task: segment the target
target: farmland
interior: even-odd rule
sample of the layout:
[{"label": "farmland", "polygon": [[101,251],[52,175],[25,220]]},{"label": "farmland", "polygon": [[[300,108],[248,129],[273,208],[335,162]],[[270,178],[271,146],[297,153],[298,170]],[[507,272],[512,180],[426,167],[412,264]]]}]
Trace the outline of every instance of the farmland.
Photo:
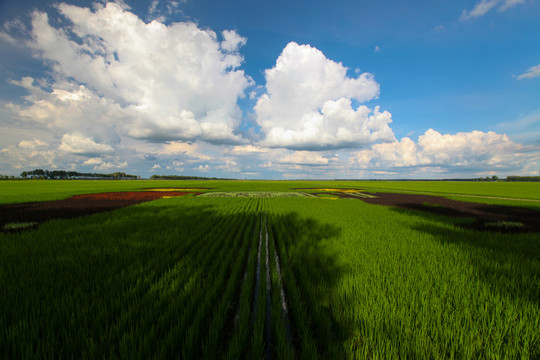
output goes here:
[{"label": "farmland", "polygon": [[[535,184],[507,183],[467,184],[463,183],[196,181],[16,181],[0,183],[0,204],[69,199],[72,195],[99,193],[161,190],[160,199],[80,217],[40,221],[37,227],[0,233],[0,308],[9,310],[0,313],[0,351],[8,358],[193,358],[220,359],[256,358],[303,359],[326,358],[381,358],[534,359],[540,357],[540,233],[520,227],[505,229],[471,227],[477,213],[464,216],[438,211],[447,204],[483,199],[485,204],[519,205],[528,211],[538,211],[540,192]],[[445,194],[455,202],[408,207],[372,203],[385,192]],[[167,196],[174,187],[178,196]]]}]

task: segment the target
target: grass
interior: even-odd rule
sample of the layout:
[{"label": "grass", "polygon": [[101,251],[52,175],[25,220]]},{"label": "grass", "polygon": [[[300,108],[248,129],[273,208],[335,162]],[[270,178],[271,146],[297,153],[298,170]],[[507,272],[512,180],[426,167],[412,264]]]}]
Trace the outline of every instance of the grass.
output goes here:
[{"label": "grass", "polygon": [[[18,233],[0,233],[0,308],[10,310],[0,312],[0,348],[6,358],[227,358],[259,358],[269,352],[278,359],[355,358],[387,359],[391,358],[532,359],[540,358],[540,239],[538,234],[508,234],[467,230],[454,224],[455,219],[422,212],[371,205],[355,199],[290,198],[280,197],[195,197],[163,199],[109,212],[68,220],[54,220]],[[308,182],[214,182],[101,182],[96,182],[98,190],[134,190],[150,187],[212,187],[214,191],[288,191],[298,187],[329,188],[325,185]],[[52,198],[91,190],[90,184],[69,181],[64,191],[51,182],[23,181],[11,196],[2,192],[1,199],[27,199],[35,190],[32,186],[54,186]],[[287,316],[283,316],[280,288],[286,296]],[[515,227],[512,222],[493,226]],[[256,280],[259,260],[259,286]]]},{"label": "grass", "polygon": [[[396,181],[239,181],[173,181],[151,180],[124,180],[120,181],[110,180],[28,180],[21,181],[0,180],[0,204],[55,200],[66,198],[73,195],[101,192],[122,191],[136,191],[153,188],[158,189],[168,188],[183,189],[189,188],[196,189],[207,188],[211,191],[227,192],[231,191],[256,192],[267,191],[290,192],[300,188],[323,189],[362,189],[374,192],[404,192],[423,193],[443,196],[463,201],[482,202],[495,204],[528,206],[540,208],[540,189],[538,183],[516,182],[459,182],[437,181],[420,182]],[[492,198],[520,199],[522,201],[498,199]],[[314,192],[302,190],[300,192]]]}]

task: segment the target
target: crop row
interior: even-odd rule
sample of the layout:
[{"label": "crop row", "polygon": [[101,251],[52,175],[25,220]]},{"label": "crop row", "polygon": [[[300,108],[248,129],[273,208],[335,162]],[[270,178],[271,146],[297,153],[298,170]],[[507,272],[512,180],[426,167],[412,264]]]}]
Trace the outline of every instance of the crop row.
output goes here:
[{"label": "crop row", "polygon": [[540,358],[540,308],[539,304],[540,244],[537,234],[501,234],[473,231],[454,226],[446,217],[367,204],[362,201],[343,199],[332,201],[308,198],[223,198],[183,197],[156,201],[79,219],[51,221],[35,229],[14,234],[0,234],[0,310],[0,348],[3,358],[172,358],[230,359],[403,358],[427,359],[436,358]]},{"label": "crop row", "polygon": [[[234,200],[217,198],[208,200],[212,206],[177,208],[146,204],[118,211],[114,219],[102,214],[78,220],[63,220],[26,233],[7,235],[2,240],[2,293],[0,307],[10,310],[0,313],[0,351],[8,358],[89,358],[179,358],[190,359],[289,358],[314,358],[323,353],[327,341],[317,343],[321,319],[312,320],[310,311],[313,301],[305,271],[292,260],[295,255],[287,250],[294,240],[287,236],[287,220],[268,214],[268,199],[248,198]],[[88,232],[99,224],[100,232]],[[69,223],[72,227],[63,229],[61,225]],[[143,224],[150,214],[152,221]]]}]

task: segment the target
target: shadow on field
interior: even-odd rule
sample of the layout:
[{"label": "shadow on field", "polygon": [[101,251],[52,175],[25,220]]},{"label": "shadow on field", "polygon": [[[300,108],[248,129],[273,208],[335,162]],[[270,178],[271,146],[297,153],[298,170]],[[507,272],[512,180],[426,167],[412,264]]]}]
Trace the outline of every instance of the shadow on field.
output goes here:
[{"label": "shadow on field", "polygon": [[[179,358],[193,346],[192,353],[199,357],[209,332],[209,326],[235,263],[241,258],[238,248],[225,240],[227,236],[244,238],[245,232],[253,233],[254,227],[260,220],[260,215],[253,212],[231,212],[212,206],[168,205],[160,201],[68,220],[52,220],[36,229],[12,234],[0,234],[0,285],[4,295],[0,299],[0,308],[11,310],[0,317],[0,347],[7,358],[39,357],[94,358]],[[326,254],[320,245],[321,240],[339,234],[339,229],[291,214],[279,218],[291,241],[287,247],[289,267],[293,270],[312,321],[311,330],[322,350],[341,338],[343,331],[328,309],[328,296],[339,281],[341,273],[333,257]],[[228,255],[233,259],[230,265],[219,267]],[[215,279],[225,279],[216,286]],[[227,344],[218,343],[222,350]],[[231,325],[223,324],[225,330]]]},{"label": "shadow on field", "polygon": [[[345,324],[340,324],[331,308],[332,300],[329,295],[336,293],[334,289],[340,282],[345,270],[342,266],[338,266],[337,256],[329,252],[323,245],[323,240],[338,236],[341,232],[340,228],[330,224],[324,224],[309,218],[302,217],[297,213],[290,213],[285,215],[277,215],[272,218],[275,239],[278,244],[282,243],[286,251],[286,255],[282,262],[286,262],[302,295],[302,300],[308,311],[310,322],[310,333],[312,337],[313,343],[317,344],[319,357],[331,359],[346,358],[340,346],[348,335]],[[310,357],[301,344],[306,339],[300,339],[299,328],[302,324],[298,314],[292,313],[292,322],[296,327],[296,331],[293,330],[293,341],[297,349],[301,349],[302,358]],[[291,288],[285,291],[290,293]]]},{"label": "shadow on field", "polygon": [[[458,245],[468,252],[468,260],[475,269],[483,282],[495,291],[512,298],[517,298],[528,301],[536,305],[540,304],[540,255],[540,236],[536,233],[504,233],[484,231],[473,231],[467,228],[467,223],[473,219],[460,219],[432,214],[421,211],[391,208],[398,213],[420,216],[429,221],[412,223],[411,227],[415,230],[431,234],[440,242]],[[436,222],[453,225],[453,227],[442,226]]]}]

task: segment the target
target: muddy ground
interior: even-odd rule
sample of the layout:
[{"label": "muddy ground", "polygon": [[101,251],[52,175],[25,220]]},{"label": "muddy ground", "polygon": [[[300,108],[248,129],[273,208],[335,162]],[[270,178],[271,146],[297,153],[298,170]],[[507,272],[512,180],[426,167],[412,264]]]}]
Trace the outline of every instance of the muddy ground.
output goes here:
[{"label": "muddy ground", "polygon": [[3,230],[6,224],[15,223],[36,223],[36,225],[51,219],[68,218],[72,218],[112,210],[145,202],[161,198],[165,196],[181,196],[189,193],[186,192],[172,191],[141,191],[139,192],[116,192],[80,195],[61,200],[29,203],[0,205],[0,231]]},{"label": "muddy ground", "polygon": [[482,230],[502,232],[535,232],[540,231],[540,212],[532,209],[509,206],[483,204],[453,200],[442,197],[426,195],[412,194],[386,193],[366,193],[375,197],[365,197],[360,198],[351,194],[337,192],[332,194],[338,197],[345,198],[354,198],[372,204],[397,207],[399,208],[424,212],[455,218],[471,218],[476,219],[474,223],[466,224],[461,226]]}]

